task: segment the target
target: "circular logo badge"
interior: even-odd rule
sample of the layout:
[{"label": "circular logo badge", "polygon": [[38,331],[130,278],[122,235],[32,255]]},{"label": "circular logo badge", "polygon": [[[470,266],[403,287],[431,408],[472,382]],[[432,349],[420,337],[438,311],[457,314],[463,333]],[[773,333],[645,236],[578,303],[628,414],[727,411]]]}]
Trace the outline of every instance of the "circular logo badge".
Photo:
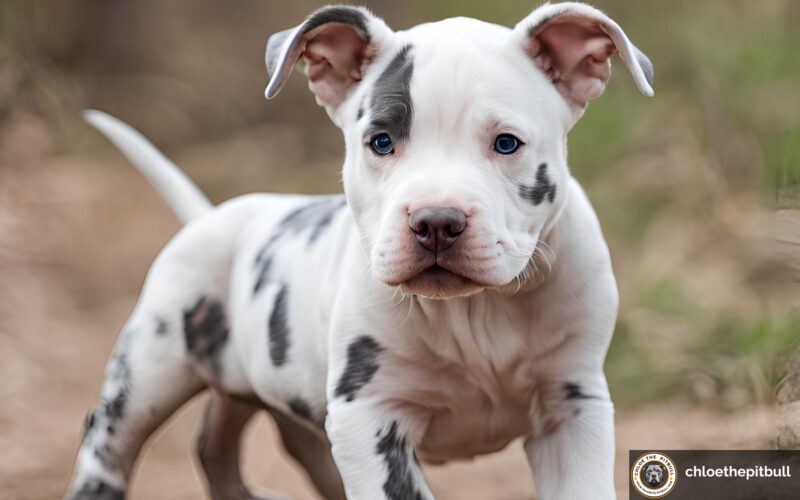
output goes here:
[{"label": "circular logo badge", "polygon": [[647,498],[662,498],[669,494],[674,488],[677,481],[677,468],[671,458],[664,454],[656,452],[649,452],[639,457],[633,464],[631,471],[631,481],[634,488],[639,494]]}]

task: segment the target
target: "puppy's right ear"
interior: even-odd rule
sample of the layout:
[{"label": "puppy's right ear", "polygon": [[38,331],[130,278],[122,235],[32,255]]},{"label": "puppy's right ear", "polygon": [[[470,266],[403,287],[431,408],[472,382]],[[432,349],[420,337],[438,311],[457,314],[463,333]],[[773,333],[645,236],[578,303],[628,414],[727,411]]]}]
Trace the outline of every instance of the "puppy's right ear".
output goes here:
[{"label": "puppy's right ear", "polygon": [[305,63],[305,71],[309,79],[309,88],[315,94],[317,102],[331,113],[345,100],[351,90],[361,81],[365,69],[375,57],[379,48],[386,44],[393,33],[384,22],[362,7],[340,6],[326,6],[314,12],[300,26],[272,35],[268,40],[265,58],[267,69],[271,78],[264,94],[269,100],[278,93],[287,81],[296,62],[302,56]]}]

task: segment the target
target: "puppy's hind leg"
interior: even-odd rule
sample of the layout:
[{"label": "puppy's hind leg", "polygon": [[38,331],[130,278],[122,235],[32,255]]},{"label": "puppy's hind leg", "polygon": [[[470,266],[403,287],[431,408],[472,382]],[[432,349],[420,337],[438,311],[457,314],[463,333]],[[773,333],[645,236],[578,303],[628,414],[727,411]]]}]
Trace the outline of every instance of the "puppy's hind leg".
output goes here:
[{"label": "puppy's hind leg", "polygon": [[71,486],[66,497],[71,500],[123,500],[128,481],[141,447],[151,433],[178,408],[206,386],[187,365],[184,347],[171,338],[159,338],[156,324],[152,324],[148,331],[144,322],[136,322],[135,315],[120,338],[107,368],[99,402],[86,419],[84,435],[78,455]]},{"label": "puppy's hind leg", "polygon": [[242,480],[240,469],[240,450],[241,434],[249,420],[259,408],[214,390],[211,395],[206,411],[202,429],[197,444],[197,453],[207,481],[212,500],[269,500],[275,497],[259,497],[252,494]]},{"label": "puppy's hind leg", "polygon": [[271,412],[278,427],[286,450],[304,467],[309,477],[319,493],[327,500],[345,500],[346,498],[341,476],[334,462],[330,443],[324,435],[313,430],[292,418],[277,411]]},{"label": "puppy's hind leg", "polygon": [[234,240],[222,229],[230,229],[234,224],[221,225],[200,221],[184,228],[159,255],[150,270],[138,303],[123,331],[107,370],[99,402],[87,419],[84,438],[79,451],[73,478],[67,497],[74,500],[103,499],[122,499],[139,451],[148,436],[167,418],[194,395],[210,384],[218,385],[224,379],[231,354],[226,305],[231,250],[227,242]]}]

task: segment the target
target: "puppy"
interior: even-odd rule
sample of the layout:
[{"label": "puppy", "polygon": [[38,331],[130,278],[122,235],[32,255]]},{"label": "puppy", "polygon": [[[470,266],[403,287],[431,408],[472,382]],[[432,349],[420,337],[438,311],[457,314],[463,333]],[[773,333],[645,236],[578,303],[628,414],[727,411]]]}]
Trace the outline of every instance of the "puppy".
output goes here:
[{"label": "puppy", "polygon": [[653,67],[614,21],[592,6],[562,2],[539,7],[512,29],[459,17],[395,32],[365,8],[341,6],[322,7],[298,26],[270,37],[265,58],[270,77],[265,97],[275,98],[301,59],[313,94],[345,136],[344,195],[320,196],[262,194],[239,197],[214,208],[190,181],[134,130],[108,115],[91,111],[86,118],[113,141],[152,182],[186,224],[154,261],[135,309],[125,326],[108,367],[98,404],[88,418],[68,498],[123,499],[138,452],[150,433],[193,395],[210,388],[212,392],[198,449],[212,499],[255,499],[240,479],[238,459],[240,431],[254,412],[265,408],[275,417],[287,448],[306,469],[321,494],[328,499],[379,500],[433,499],[418,461],[437,463],[494,452],[521,437],[542,500],[615,499],[613,407],[602,367],[615,322],[618,298],[609,252],[593,209],[567,165],[567,134],[593,99],[602,95],[610,74],[610,56],[618,53],[641,93],[652,96]]}]

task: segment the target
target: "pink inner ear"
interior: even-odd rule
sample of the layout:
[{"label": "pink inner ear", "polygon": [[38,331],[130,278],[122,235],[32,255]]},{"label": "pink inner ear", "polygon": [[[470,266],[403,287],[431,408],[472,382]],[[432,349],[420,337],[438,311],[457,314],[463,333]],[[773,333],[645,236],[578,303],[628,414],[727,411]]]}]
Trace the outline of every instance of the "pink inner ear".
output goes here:
[{"label": "pink inner ear", "polygon": [[588,102],[602,94],[610,74],[610,56],[617,51],[612,40],[599,24],[582,18],[563,16],[549,23],[535,34],[531,50],[537,63],[566,98],[584,107]]},{"label": "pink inner ear", "polygon": [[307,42],[303,55],[311,89],[317,96],[322,104],[334,106],[340,104],[345,98],[350,88],[361,79],[361,68],[367,43],[352,27],[342,24],[328,24],[310,32],[307,36]]}]

